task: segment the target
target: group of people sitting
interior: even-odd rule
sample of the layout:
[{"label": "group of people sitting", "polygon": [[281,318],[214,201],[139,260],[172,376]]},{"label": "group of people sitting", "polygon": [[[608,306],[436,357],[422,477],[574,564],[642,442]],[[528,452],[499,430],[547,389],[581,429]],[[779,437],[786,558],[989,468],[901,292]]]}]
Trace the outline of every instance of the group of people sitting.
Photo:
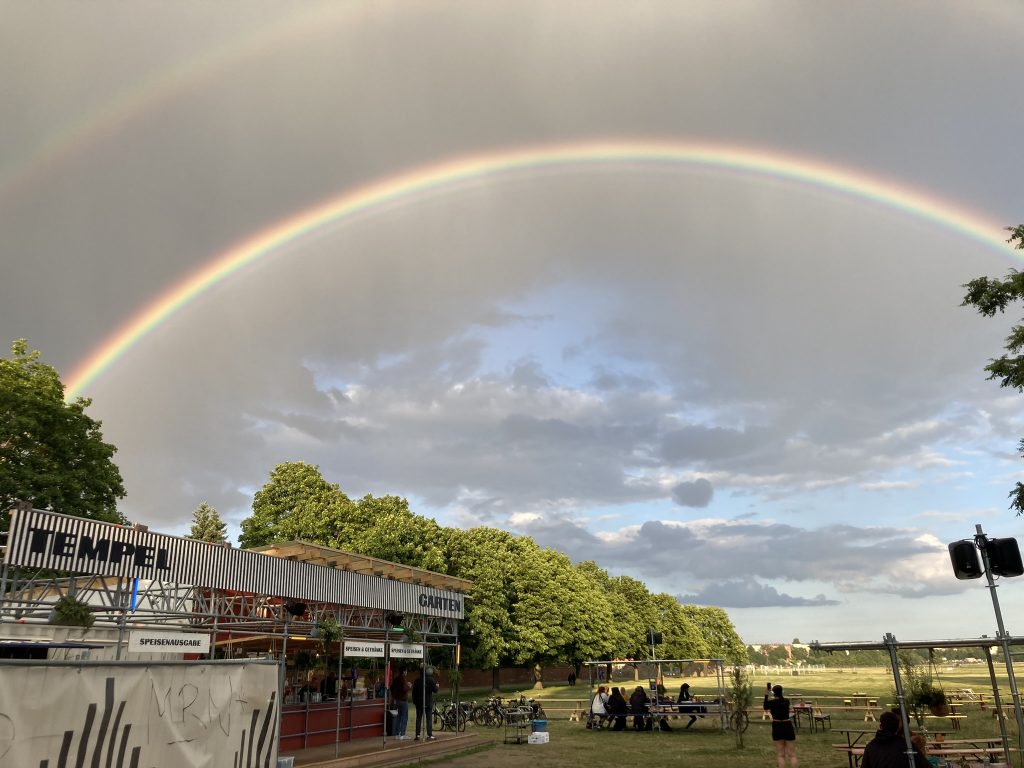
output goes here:
[{"label": "group of people sitting", "polygon": [[[643,686],[637,686],[627,700],[624,694],[625,688],[612,687],[610,694],[602,684],[598,689],[591,706],[591,715],[587,723],[587,728],[600,728],[610,724],[612,730],[621,731],[626,729],[628,716],[632,715],[633,721],[632,726],[635,731],[653,731],[655,719],[650,710],[651,700]],[[678,699],[674,702],[664,694],[665,689],[658,685],[658,704],[678,704],[678,711],[690,714],[690,719],[685,727],[689,728],[698,718],[698,714],[703,712],[705,708],[690,695],[689,684],[683,683]],[[659,728],[665,731],[672,730],[664,714],[657,719]]]}]

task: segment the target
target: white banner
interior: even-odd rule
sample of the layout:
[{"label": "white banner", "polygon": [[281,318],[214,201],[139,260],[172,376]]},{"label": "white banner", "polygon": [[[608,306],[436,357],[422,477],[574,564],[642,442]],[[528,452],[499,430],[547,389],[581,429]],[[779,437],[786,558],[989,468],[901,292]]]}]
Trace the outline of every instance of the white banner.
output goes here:
[{"label": "white banner", "polygon": [[251,662],[26,662],[0,660],[0,765],[23,768],[67,765],[124,768],[151,766],[182,768],[262,768],[276,765],[278,750],[278,664]]},{"label": "white banner", "polygon": [[393,658],[423,658],[423,646],[420,644],[408,644],[390,643],[390,656]]},{"label": "white banner", "polygon": [[173,653],[208,654],[210,650],[210,635],[202,633],[180,633],[140,630],[131,630],[129,634],[128,651],[147,653]]},{"label": "white banner", "polygon": [[385,643],[377,641],[366,641],[344,640],[344,655],[346,658],[351,657],[362,657],[383,658],[385,655]]}]

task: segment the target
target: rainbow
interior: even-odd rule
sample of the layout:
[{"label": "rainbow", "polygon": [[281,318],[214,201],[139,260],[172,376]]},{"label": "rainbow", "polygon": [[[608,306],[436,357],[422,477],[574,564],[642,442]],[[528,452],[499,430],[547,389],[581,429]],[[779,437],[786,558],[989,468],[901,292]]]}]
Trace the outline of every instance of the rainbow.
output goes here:
[{"label": "rainbow", "polygon": [[19,161],[10,167],[0,170],[0,205],[6,205],[19,198],[31,184],[49,174],[57,173],[76,157],[85,155],[90,147],[111,139],[133,121],[139,119],[161,105],[182,97],[214,79],[216,75],[233,67],[240,67],[254,58],[293,44],[307,44],[311,35],[324,34],[339,22],[346,23],[353,17],[373,9],[368,3],[328,3],[307,8],[299,6],[282,19],[278,18],[251,29],[242,29],[170,68],[139,78],[93,110],[67,122],[57,131],[35,137],[37,144],[18,153]]},{"label": "rainbow", "polygon": [[69,376],[65,396],[72,400],[159,325],[214,286],[250,264],[333,223],[481,181],[497,181],[523,173],[551,172],[620,166],[632,168],[676,166],[693,170],[733,171],[800,184],[893,209],[940,226],[1009,255],[1017,255],[1004,239],[1004,227],[977,212],[885,179],[817,161],[776,152],[701,142],[627,140],[579,142],[500,150],[446,160],[360,186],[275,223],[223,252],[142,308],[82,361]]}]

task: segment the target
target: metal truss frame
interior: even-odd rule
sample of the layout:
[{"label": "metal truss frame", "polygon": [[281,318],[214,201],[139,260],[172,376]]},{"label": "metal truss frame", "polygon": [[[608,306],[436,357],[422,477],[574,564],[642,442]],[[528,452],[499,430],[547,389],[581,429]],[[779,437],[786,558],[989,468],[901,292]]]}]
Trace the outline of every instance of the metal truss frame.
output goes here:
[{"label": "metal truss frame", "polygon": [[[38,571],[25,573],[4,563],[0,586],[0,622],[47,623],[57,601],[64,596],[72,596],[90,605],[97,625],[123,629],[127,625],[157,629],[185,628],[237,636],[256,635],[283,638],[288,634],[315,635],[316,624],[329,616],[333,618],[347,637],[385,639],[391,632],[387,610],[328,603],[310,603],[301,617],[288,616],[285,606],[292,601],[276,596],[231,592],[158,581],[136,583],[130,579],[94,575],[76,576]],[[403,620],[428,645],[455,645],[458,637],[458,619],[419,615],[406,615]]]}]

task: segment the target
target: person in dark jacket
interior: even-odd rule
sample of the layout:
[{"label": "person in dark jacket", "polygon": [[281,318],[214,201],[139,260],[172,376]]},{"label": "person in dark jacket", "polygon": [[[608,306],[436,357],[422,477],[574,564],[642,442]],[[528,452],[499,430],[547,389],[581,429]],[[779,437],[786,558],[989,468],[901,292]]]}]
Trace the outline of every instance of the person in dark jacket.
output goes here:
[{"label": "person in dark jacket", "polygon": [[785,768],[787,757],[791,768],[797,768],[798,760],[795,747],[796,738],[794,725],[791,718],[789,700],[783,696],[783,687],[776,684],[771,690],[771,698],[766,691],[764,699],[763,709],[770,712],[772,725],[772,738],[776,746],[778,768]]},{"label": "person in dark jacket", "polygon": [[696,712],[700,711],[699,705],[695,703],[694,698],[690,691],[690,687],[688,683],[683,683],[681,687],[677,702],[680,706],[678,708],[681,713],[689,713],[690,719],[685,728],[689,728],[698,720]]},{"label": "person in dark jacket", "polygon": [[[900,716],[892,712],[883,712],[879,718],[879,729],[874,738],[866,745],[860,768],[904,768],[908,765],[906,740],[901,731],[902,722]],[[920,751],[914,749],[914,768],[929,768],[929,761]]]},{"label": "person in dark jacket", "polygon": [[614,724],[612,730],[619,731],[625,730],[627,715],[629,711],[629,706],[618,687],[613,687],[611,695],[608,700],[607,709],[608,713],[614,720]]},{"label": "person in dark jacket", "polygon": [[631,695],[629,701],[630,709],[633,716],[633,728],[636,730],[645,730],[645,723],[649,731],[651,728],[649,716],[649,698],[646,692],[642,686],[637,686]]},{"label": "person in dark jacket", "polygon": [[412,691],[413,703],[416,709],[415,732],[415,740],[420,740],[421,736],[423,718],[426,717],[426,740],[435,740],[432,731],[433,696],[440,689],[433,676],[433,667],[428,666],[413,683]]}]

